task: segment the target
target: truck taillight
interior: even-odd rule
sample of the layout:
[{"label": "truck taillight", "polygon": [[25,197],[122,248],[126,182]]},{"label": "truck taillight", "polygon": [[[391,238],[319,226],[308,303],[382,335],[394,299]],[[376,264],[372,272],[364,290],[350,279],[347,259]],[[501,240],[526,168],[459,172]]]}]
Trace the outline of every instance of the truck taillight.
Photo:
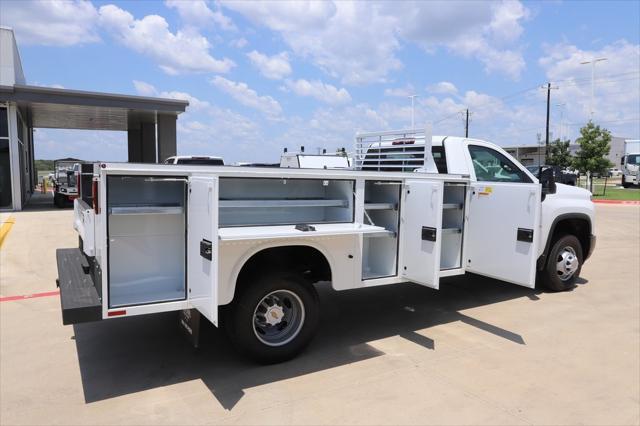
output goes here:
[{"label": "truck taillight", "polygon": [[99,203],[98,195],[99,193],[98,180],[93,180],[92,183],[92,206],[95,213],[96,214],[100,214]]}]

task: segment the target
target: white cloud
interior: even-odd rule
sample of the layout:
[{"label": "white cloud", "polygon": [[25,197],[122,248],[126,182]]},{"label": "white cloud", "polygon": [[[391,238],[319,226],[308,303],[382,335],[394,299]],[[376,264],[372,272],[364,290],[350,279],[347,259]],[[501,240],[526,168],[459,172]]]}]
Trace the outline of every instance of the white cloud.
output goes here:
[{"label": "white cloud", "polygon": [[287,52],[282,52],[272,56],[268,56],[254,50],[247,55],[254,67],[258,69],[264,76],[270,79],[281,79],[291,74],[292,70],[289,61],[289,57]]},{"label": "white cloud", "polygon": [[545,55],[539,59],[539,64],[543,69],[548,79],[560,89],[552,91],[553,103],[565,103],[565,122],[583,123],[590,118],[591,92],[591,65],[582,65],[581,62],[603,57],[608,59],[595,65],[594,121],[613,131],[615,135],[630,137],[640,134],[640,124],[637,119],[640,115],[640,45],[621,40],[596,50],[584,50],[570,44],[562,43],[545,47]]},{"label": "white cloud", "polygon": [[442,81],[431,85],[427,87],[427,91],[434,94],[456,94],[458,91],[456,87],[452,82]]},{"label": "white cloud", "polygon": [[276,138],[284,146],[294,147],[301,146],[301,140],[309,152],[314,152],[318,148],[325,148],[329,153],[345,146],[348,152],[352,150],[355,133],[359,131],[384,130],[389,128],[389,122],[377,111],[366,104],[349,105],[341,107],[325,107],[317,109],[308,120],[297,117],[288,120],[287,130]]},{"label": "white cloud", "polygon": [[[185,92],[175,91],[161,91],[149,83],[142,81],[134,81],[136,92],[141,95],[187,100],[190,104],[185,113],[179,115],[177,125],[178,151],[179,155],[218,155],[223,157],[227,163],[237,161],[262,160],[256,155],[264,151],[265,139],[261,133],[261,128],[255,121],[233,111],[219,107]],[[269,152],[277,153],[280,148],[270,147]]]},{"label": "white cloud", "polygon": [[99,15],[91,2],[78,0],[69,1],[55,0],[44,0],[40,1],[0,1],[0,25],[7,26],[13,28],[19,43],[58,46],[68,46],[89,43],[98,41],[99,37],[95,30],[95,23]]},{"label": "white cloud", "polygon": [[227,31],[235,31],[237,29],[232,20],[221,12],[217,6],[214,11],[208,6],[206,1],[202,0],[164,0],[167,7],[176,9],[180,17],[186,24],[198,27],[206,27],[212,23],[216,25],[220,28]]},{"label": "white cloud", "polygon": [[234,62],[227,58],[220,60],[211,56],[209,52],[210,44],[206,38],[194,31],[179,31],[172,33],[167,22],[163,17],[156,15],[148,15],[138,21],[128,12],[113,5],[106,5],[99,8],[100,18],[100,23],[113,34],[118,41],[135,51],[148,56],[155,60],[163,71],[169,74],[208,72],[225,73],[235,66]]},{"label": "white cloud", "polygon": [[282,2],[222,1],[224,6],[240,13],[257,24],[265,26],[280,33],[284,40],[297,55],[306,58],[333,77],[340,78],[344,84],[361,84],[387,81],[390,74],[403,66],[396,54],[404,42],[415,43],[430,54],[439,48],[444,48],[458,55],[479,60],[488,73],[503,73],[516,80],[525,67],[525,63],[517,43],[523,31],[521,22],[529,17],[529,11],[519,1],[489,2],[420,1],[392,2]]},{"label": "white cloud", "polygon": [[388,97],[408,97],[412,95],[416,94],[415,89],[412,84],[408,84],[403,87],[392,88],[388,88],[384,90],[384,95]]},{"label": "white cloud", "polygon": [[470,58],[475,58],[484,64],[486,73],[496,72],[504,74],[516,80],[525,68],[525,62],[518,48],[507,47],[518,41],[523,31],[521,21],[528,18],[530,12],[518,1],[487,2],[471,1],[454,1],[434,2],[407,2],[386,4],[385,12],[394,13],[400,18],[398,27],[401,37],[422,47],[428,52],[433,52],[439,47],[443,47],[455,54]]},{"label": "white cloud", "polygon": [[241,38],[231,40],[229,43],[229,45],[238,49],[242,49],[243,48],[248,44],[248,40],[245,40],[247,39],[241,37]]},{"label": "white cloud", "polygon": [[134,80],[133,83],[137,93],[142,96],[146,96],[151,97],[159,95],[156,89],[153,85],[143,81]]},{"label": "white cloud", "polygon": [[332,85],[322,82],[318,80],[310,81],[303,79],[299,79],[294,81],[288,79],[285,83],[287,87],[299,96],[307,96],[312,97],[322,102],[329,104],[341,104],[351,102],[351,97],[348,91],[344,88],[339,89]]},{"label": "white cloud", "polygon": [[309,59],[318,67],[347,84],[360,84],[384,81],[389,73],[400,68],[401,64],[394,52],[400,45],[394,34],[395,18],[377,13],[377,9],[364,2],[254,2],[233,1],[222,3],[225,7],[235,10],[254,22],[281,33],[284,40],[297,55]]},{"label": "white cloud", "polygon": [[279,118],[282,111],[280,104],[276,100],[269,96],[261,96],[254,90],[250,88],[246,83],[240,82],[235,82],[224,78],[218,75],[209,81],[220,90],[224,92],[243,105],[257,110],[265,114],[268,118],[275,119]]},{"label": "white cloud", "polygon": [[178,91],[159,91],[151,84],[143,81],[133,80],[133,83],[137,93],[142,96],[159,97],[164,98],[184,100],[189,101],[188,111],[197,111],[206,110],[211,107],[209,102],[200,100],[197,98],[187,93]]}]

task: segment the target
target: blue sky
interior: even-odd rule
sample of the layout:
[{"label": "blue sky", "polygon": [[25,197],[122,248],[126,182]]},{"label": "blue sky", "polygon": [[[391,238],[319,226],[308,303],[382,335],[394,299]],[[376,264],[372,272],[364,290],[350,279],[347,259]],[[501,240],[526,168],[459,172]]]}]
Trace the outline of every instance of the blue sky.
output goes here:
[{"label": "blue sky", "polygon": [[[538,134],[544,134],[545,92],[538,87],[548,81],[553,82],[551,128],[554,134],[574,139],[580,126],[590,117],[591,67],[579,63],[597,56],[608,58],[596,66],[594,121],[610,129],[615,136],[640,137],[640,1],[542,2],[284,2],[150,1],[38,2],[3,0],[0,4],[0,24],[14,27],[28,84],[186,99],[192,104],[178,120],[178,153],[221,155],[228,161],[276,161],[282,148],[304,145],[309,149],[351,147],[355,132],[410,127],[410,94],[418,95],[415,112],[417,126],[432,120],[435,134],[463,135],[462,110],[471,109],[470,135],[506,146],[536,143]],[[126,135],[122,133],[38,129],[36,133],[36,157],[55,158],[68,155],[107,160],[126,160]]]}]

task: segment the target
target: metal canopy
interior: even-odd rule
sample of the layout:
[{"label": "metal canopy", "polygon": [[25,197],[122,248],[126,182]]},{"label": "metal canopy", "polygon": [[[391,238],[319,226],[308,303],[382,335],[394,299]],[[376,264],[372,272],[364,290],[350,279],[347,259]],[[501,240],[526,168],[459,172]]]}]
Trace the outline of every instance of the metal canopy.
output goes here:
[{"label": "metal canopy", "polygon": [[15,102],[27,111],[27,119],[29,127],[40,128],[79,129],[94,130],[118,130],[122,131],[140,128],[140,123],[157,123],[158,114],[176,116],[185,110],[188,105],[187,101],[181,100],[145,97],[104,93],[52,88],[24,85],[13,86],[0,86],[0,102],[7,101]]}]

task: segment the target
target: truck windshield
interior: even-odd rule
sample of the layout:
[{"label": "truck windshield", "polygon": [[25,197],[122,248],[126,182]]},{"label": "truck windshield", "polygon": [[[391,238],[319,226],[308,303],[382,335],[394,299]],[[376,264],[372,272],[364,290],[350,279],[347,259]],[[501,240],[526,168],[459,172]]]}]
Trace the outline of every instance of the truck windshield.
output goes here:
[{"label": "truck windshield", "polygon": [[634,155],[629,155],[627,159],[627,164],[629,164],[636,165],[640,163],[640,154],[632,154]]}]

